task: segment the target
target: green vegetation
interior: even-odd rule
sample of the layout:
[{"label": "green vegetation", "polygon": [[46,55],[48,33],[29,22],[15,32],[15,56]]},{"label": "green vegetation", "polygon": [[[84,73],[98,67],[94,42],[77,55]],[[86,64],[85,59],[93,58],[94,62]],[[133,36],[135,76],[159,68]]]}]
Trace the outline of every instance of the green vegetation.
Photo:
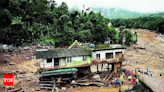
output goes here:
[{"label": "green vegetation", "polygon": [[[107,26],[107,23],[109,23],[109,19],[104,17],[99,13],[95,13],[92,11],[89,13],[83,12],[83,13],[78,11],[78,10],[73,9],[69,12],[67,4],[63,2],[61,5],[57,6],[56,2],[55,1],[41,0],[4,0],[3,3],[3,27],[3,43],[6,44],[13,44],[17,46],[23,45],[24,46],[28,45],[32,45],[40,43],[41,44],[45,43],[47,44],[51,43],[52,45],[59,46],[63,46],[72,44],[75,39],[81,42],[85,42],[85,41],[97,44],[104,43],[104,42],[109,36],[111,39],[111,43],[119,43],[123,44],[122,42],[124,36],[126,41],[126,45],[131,45],[133,42],[132,32],[128,31],[123,32],[123,29],[121,32],[117,31],[113,28]],[[120,38],[119,36],[121,36],[121,40]]]},{"label": "green vegetation", "polygon": [[164,33],[164,18],[162,14],[164,13],[158,13],[160,14],[155,14],[151,15],[148,17],[130,18],[132,19],[115,19],[111,20],[113,28],[114,27],[125,26],[125,27],[130,28],[137,28],[146,29],[155,30],[157,32]]},{"label": "green vegetation", "polygon": [[105,8],[107,9],[101,8],[94,8],[93,11],[98,13],[99,12],[101,11],[102,12],[104,17],[112,19],[123,18],[135,18],[143,16],[148,16],[149,14],[148,13],[144,13],[134,12],[126,10],[114,8],[109,8],[111,9]]}]

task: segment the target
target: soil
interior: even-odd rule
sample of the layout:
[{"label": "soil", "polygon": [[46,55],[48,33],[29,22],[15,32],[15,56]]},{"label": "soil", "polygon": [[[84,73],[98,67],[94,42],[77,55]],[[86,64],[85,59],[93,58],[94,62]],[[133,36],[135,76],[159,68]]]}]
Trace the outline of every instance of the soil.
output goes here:
[{"label": "soil", "polygon": [[[164,78],[159,77],[160,71],[163,70],[164,72],[164,43],[156,38],[157,34],[153,32],[147,31],[140,29],[130,29],[135,32],[135,31],[138,32],[138,40],[137,44],[130,46],[132,47],[127,47],[126,51],[124,56],[125,60],[123,63],[123,68],[129,69],[134,70],[132,69],[138,68],[142,71],[145,71],[146,73],[146,67],[148,66],[150,71],[153,71],[153,74],[152,79],[147,77],[144,75],[146,83],[156,92],[161,92],[163,91],[159,91],[164,88],[164,80],[163,80]],[[154,82],[156,86],[158,86],[159,87],[155,87],[153,86]],[[141,49],[136,47],[146,48],[145,49]],[[163,82],[161,82],[162,80]]]}]

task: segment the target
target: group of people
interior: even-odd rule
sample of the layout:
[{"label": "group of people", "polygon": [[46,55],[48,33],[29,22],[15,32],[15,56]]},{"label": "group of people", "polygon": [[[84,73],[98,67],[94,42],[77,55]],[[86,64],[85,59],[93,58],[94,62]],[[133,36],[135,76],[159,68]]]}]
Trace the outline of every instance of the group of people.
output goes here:
[{"label": "group of people", "polygon": [[[131,80],[134,85],[139,83],[139,81],[140,71],[134,70],[135,71],[131,71],[130,69],[128,70],[123,70],[121,75],[119,76],[117,76],[119,77],[115,79],[115,87],[118,87],[118,85],[122,86],[120,85],[124,84],[124,79],[127,78],[131,83]],[[126,76],[127,76],[127,77],[126,78]]]},{"label": "group of people", "polygon": [[[126,69],[122,70],[122,73],[119,77],[118,75],[116,79],[115,80],[115,87],[119,87],[117,86],[120,85],[124,84],[124,82],[125,76],[127,78],[129,82],[131,82],[135,85],[139,83],[140,82],[139,79],[141,72],[140,74],[141,71],[135,68],[134,70],[129,69],[129,70]],[[147,65],[146,70],[148,77],[152,77],[153,76],[153,72],[151,71],[149,71],[149,67]],[[164,72],[160,71],[160,76],[164,76]]]},{"label": "group of people", "polygon": [[125,70],[125,75],[129,76],[128,77],[128,80],[133,82],[133,84],[138,84],[139,83],[140,71],[141,70],[134,69],[136,70],[132,70],[128,69],[130,70]]},{"label": "group of people", "polygon": [[148,77],[152,77],[153,73],[152,71],[149,71],[149,67],[147,65],[146,69]]},{"label": "group of people", "polygon": [[[148,76],[148,77],[152,77],[152,73],[154,72],[150,71],[149,72],[149,67],[147,65],[146,69]],[[160,76],[164,76],[164,73],[161,69],[160,74]]]}]

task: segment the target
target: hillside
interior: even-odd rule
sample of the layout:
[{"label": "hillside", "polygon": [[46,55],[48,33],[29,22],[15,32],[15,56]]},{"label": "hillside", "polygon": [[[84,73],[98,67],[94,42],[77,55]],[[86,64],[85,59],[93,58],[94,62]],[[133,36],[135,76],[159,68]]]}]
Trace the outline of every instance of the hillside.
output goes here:
[{"label": "hillside", "polygon": [[160,12],[162,13],[150,14],[149,17],[163,17],[164,19],[164,12]]},{"label": "hillside", "polygon": [[96,12],[102,11],[103,12],[103,16],[104,16],[111,19],[124,18],[134,18],[143,16],[150,15],[145,13],[134,12],[126,10],[114,8],[108,9],[109,8],[104,9],[106,8],[94,8],[93,11]]},{"label": "hillside", "polygon": [[[110,19],[126,18],[132,18],[145,17],[143,16],[148,17],[164,17],[164,12],[158,13],[142,13],[130,11],[122,9],[114,8],[95,8],[91,9],[96,13],[99,13],[101,11],[103,16]],[[68,10],[70,11],[75,10],[81,11],[79,8],[75,7],[72,8]]]}]

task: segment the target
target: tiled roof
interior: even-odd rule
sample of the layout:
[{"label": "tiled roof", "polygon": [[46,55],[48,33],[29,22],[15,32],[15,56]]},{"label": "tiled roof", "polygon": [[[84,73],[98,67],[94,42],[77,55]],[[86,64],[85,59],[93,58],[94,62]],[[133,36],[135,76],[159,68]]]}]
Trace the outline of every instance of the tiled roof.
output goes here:
[{"label": "tiled roof", "polygon": [[55,50],[41,51],[37,51],[36,54],[36,59],[40,59],[55,58],[59,58],[63,57],[76,56],[91,55],[91,52],[89,50],[82,48],[78,48],[74,49],[63,49]]}]

